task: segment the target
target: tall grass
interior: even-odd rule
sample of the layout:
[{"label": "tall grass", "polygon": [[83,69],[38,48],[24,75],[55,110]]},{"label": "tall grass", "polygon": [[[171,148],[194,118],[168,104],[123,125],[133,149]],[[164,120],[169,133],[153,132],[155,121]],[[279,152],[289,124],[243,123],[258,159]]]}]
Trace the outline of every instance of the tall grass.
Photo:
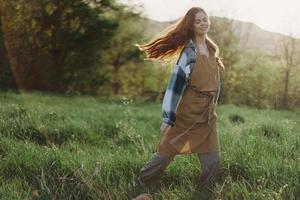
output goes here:
[{"label": "tall grass", "polygon": [[[159,128],[161,121],[161,103],[151,103],[135,102],[129,99],[111,100],[99,97],[79,96],[65,96],[37,93],[17,93],[1,92],[0,97],[0,199],[127,199],[126,190],[128,183],[136,177],[140,169],[150,157],[160,139]],[[300,111],[293,112],[256,109],[231,105],[217,105],[218,125],[221,147],[221,167],[214,193],[214,199],[300,199]],[[151,191],[155,199],[191,199],[195,191],[196,185],[196,177],[201,171],[197,156],[193,155],[177,156],[157,182]]]}]

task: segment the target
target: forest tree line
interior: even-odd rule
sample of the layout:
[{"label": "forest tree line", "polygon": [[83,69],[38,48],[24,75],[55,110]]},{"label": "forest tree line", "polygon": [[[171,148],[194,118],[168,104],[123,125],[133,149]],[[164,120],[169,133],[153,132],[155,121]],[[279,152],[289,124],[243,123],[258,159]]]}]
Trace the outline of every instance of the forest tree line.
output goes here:
[{"label": "forest tree line", "polygon": [[[163,65],[158,62],[144,60],[144,53],[140,52],[133,44],[146,42],[153,36],[149,32],[151,20],[145,18],[138,12],[113,0],[43,0],[27,0],[25,4],[23,0],[0,0],[0,90],[19,90],[57,92],[65,94],[85,94],[112,97],[126,96],[132,98],[161,101],[174,65]],[[219,104],[231,104],[253,106],[259,108],[293,108],[300,107],[300,76],[299,40],[292,38],[286,41],[282,41],[282,50],[272,55],[261,52],[242,50],[239,46],[239,38],[232,32],[230,20],[220,20],[211,16],[211,27],[208,34],[218,45],[220,49],[220,55],[224,63],[226,71],[222,77],[222,86]]]}]

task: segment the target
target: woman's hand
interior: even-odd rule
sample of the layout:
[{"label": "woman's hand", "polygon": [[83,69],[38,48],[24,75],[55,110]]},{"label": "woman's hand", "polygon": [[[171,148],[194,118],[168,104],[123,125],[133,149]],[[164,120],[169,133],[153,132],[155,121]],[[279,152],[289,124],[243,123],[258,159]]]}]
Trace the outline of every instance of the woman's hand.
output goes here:
[{"label": "woman's hand", "polygon": [[172,126],[166,123],[162,123],[161,127],[160,128],[161,135],[163,135],[164,136],[170,128]]}]

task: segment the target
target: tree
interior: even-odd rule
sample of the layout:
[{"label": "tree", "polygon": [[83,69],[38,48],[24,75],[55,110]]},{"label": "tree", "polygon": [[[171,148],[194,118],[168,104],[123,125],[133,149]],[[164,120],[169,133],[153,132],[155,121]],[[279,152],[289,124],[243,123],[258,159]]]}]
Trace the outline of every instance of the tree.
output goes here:
[{"label": "tree", "polygon": [[0,19],[0,88],[3,89],[12,89],[16,88],[16,84],[13,77],[9,61],[6,55],[6,50],[4,44],[4,40],[2,31],[1,26],[1,16]]},{"label": "tree", "polygon": [[298,42],[297,44],[297,39],[291,34],[288,36],[282,36],[279,41],[274,41],[276,44],[276,52],[277,58],[280,62],[282,67],[283,77],[283,88],[282,99],[281,103],[280,108],[286,109],[290,108],[289,104],[289,100],[288,95],[289,97],[290,78],[292,72],[295,68],[299,67],[300,63],[299,55],[300,53],[300,46]]},{"label": "tree", "polygon": [[[84,89],[86,79],[93,71],[94,64],[98,61],[99,53],[107,48],[109,39],[113,36],[115,30],[118,26],[118,22],[106,19],[104,15],[107,9],[115,9],[114,1],[91,1],[87,2],[82,0],[47,0],[43,1],[35,0],[30,0],[25,3],[21,0],[9,1],[11,0],[1,0],[1,5],[2,25],[7,53],[7,55],[11,63],[12,69],[18,85],[22,89],[31,89],[57,91],[67,91],[70,87],[80,89]],[[82,80],[75,84],[77,80]],[[94,3],[93,7],[89,4]]]},{"label": "tree", "polygon": [[110,47],[106,49],[105,53],[101,55],[102,65],[106,67],[103,73],[107,80],[106,87],[109,87],[114,95],[125,94],[132,96],[139,94],[141,94],[144,89],[146,80],[150,74],[152,74],[154,70],[153,67],[143,61],[143,56],[139,50],[134,44],[144,38],[144,30],[148,19],[141,18],[140,12],[133,12],[132,8],[128,8],[121,11],[112,13],[110,17],[119,21],[119,26],[114,35],[109,42]]}]

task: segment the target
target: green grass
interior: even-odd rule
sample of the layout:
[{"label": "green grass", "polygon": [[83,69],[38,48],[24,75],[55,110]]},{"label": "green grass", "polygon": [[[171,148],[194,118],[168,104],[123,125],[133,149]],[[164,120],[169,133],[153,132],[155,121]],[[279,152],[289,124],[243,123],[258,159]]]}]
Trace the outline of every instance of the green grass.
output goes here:
[{"label": "green grass", "polygon": [[[128,183],[136,177],[140,169],[150,157],[160,139],[159,129],[161,121],[161,103],[147,103],[123,100],[112,100],[101,97],[79,96],[65,96],[37,93],[23,93],[1,92],[0,97],[0,199],[27,199],[35,195],[39,199],[126,199],[125,190]],[[214,193],[214,199],[300,199],[300,112],[265,110],[229,105],[217,105],[218,125],[221,147],[221,167]],[[191,199],[196,187],[195,177],[202,171],[196,155],[176,156],[176,157],[153,188],[155,199]]]}]

